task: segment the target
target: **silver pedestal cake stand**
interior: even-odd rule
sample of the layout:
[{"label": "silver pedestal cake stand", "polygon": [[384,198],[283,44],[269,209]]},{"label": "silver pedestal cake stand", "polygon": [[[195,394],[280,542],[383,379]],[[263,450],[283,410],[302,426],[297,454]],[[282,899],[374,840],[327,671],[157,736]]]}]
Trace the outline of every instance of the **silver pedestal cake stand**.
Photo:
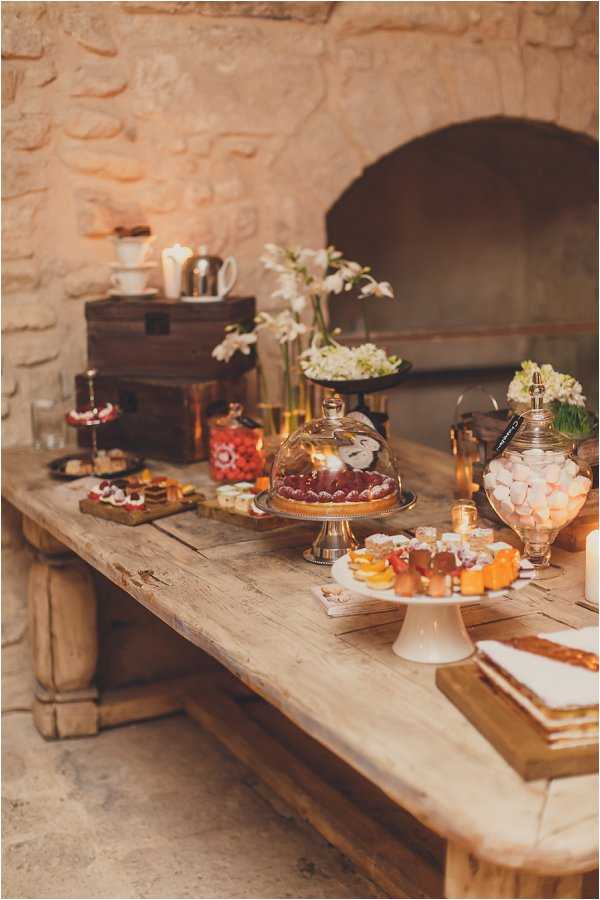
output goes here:
[{"label": "silver pedestal cake stand", "polygon": [[417,495],[406,489],[398,497],[397,503],[391,508],[380,512],[365,514],[331,516],[305,515],[281,510],[273,504],[274,491],[264,491],[257,495],[254,502],[261,511],[277,517],[290,519],[299,522],[317,522],[321,524],[321,528],[310,547],[303,552],[304,560],[319,565],[332,565],[349,551],[358,547],[358,542],[349,523],[354,521],[386,518],[399,512],[411,509],[417,503]]}]

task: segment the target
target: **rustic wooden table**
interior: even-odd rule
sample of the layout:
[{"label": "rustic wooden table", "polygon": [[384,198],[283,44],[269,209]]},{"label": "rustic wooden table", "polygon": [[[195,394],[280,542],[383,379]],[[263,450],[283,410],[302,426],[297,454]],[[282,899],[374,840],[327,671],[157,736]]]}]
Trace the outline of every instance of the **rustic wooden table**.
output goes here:
[{"label": "rustic wooden table", "polygon": [[[311,587],[327,580],[327,570],[303,562],[299,550],[307,545],[314,527],[294,526],[260,535],[186,513],[132,529],[79,513],[81,482],[52,482],[43,466],[50,456],[24,448],[4,452],[3,496],[23,514],[24,534],[38,551],[30,579],[30,628],[36,678],[34,714],[39,730],[49,738],[95,733],[99,728],[183,708],[212,731],[393,896],[498,897],[581,897],[582,874],[597,867],[597,776],[525,782],[434,686],[435,668],[401,661],[391,651],[403,610],[328,619],[311,593]],[[88,569],[80,560],[99,571],[193,644],[207,652],[269,704],[237,703],[244,691],[224,690],[225,680],[185,679],[99,695],[93,681],[97,665],[96,600]],[[565,567],[564,576],[463,610],[472,638],[511,636],[596,624],[598,615],[576,604],[583,596],[583,554],[555,550],[555,559]],[[423,524],[448,524],[452,489],[451,458],[423,446],[402,441],[398,450],[405,482],[420,495],[416,508],[384,523],[400,530]],[[156,467],[206,486],[210,485],[204,464],[180,469],[159,463]]]}]

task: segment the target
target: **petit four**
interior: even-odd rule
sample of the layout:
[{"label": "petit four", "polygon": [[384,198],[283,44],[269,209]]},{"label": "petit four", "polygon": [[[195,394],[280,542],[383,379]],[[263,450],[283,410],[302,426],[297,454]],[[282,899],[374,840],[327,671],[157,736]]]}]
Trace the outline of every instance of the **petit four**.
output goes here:
[{"label": "petit four", "polygon": [[384,534],[375,534],[366,538],[365,543],[365,548],[372,553],[375,558],[384,558],[393,551],[394,547],[393,539],[389,536]]},{"label": "petit four", "polygon": [[159,484],[150,484],[145,490],[144,496],[146,505],[150,507],[165,504],[167,501],[167,490],[166,486],[162,486]]},{"label": "petit four", "polygon": [[500,591],[510,587],[517,580],[534,571],[533,565],[526,560],[522,561],[518,550],[503,542],[497,542],[479,550],[453,540],[437,540],[433,545],[424,543],[420,538],[432,536],[432,532],[420,531],[418,537],[403,540],[397,544],[392,536],[375,533],[366,539],[364,548],[348,551],[348,564],[354,579],[376,589],[393,587],[397,596],[411,597],[419,594],[440,598],[460,594],[470,597],[485,596],[486,590]]},{"label": "petit four", "polygon": [[437,542],[438,531],[437,527],[423,526],[416,527],[415,535],[416,539],[424,543],[433,545]]}]

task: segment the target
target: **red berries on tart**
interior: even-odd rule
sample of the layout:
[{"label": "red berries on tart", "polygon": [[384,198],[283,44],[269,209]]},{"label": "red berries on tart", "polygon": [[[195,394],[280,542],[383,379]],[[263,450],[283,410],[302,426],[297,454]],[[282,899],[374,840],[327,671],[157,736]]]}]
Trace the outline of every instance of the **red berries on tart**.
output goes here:
[{"label": "red berries on tart", "polygon": [[360,470],[347,470],[337,473],[325,470],[302,475],[289,474],[282,477],[275,487],[275,495],[272,502],[275,508],[301,514],[320,516],[352,514],[368,514],[395,506],[398,490],[398,483],[391,477],[378,472],[367,472]]}]

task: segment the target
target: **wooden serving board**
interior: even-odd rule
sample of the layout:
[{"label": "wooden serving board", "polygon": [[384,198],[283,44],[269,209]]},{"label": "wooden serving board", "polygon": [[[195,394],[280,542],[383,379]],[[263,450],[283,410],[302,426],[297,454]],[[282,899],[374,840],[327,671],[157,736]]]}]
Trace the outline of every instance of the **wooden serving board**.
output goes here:
[{"label": "wooden serving board", "polygon": [[80,512],[129,526],[134,526],[150,522],[157,519],[193,509],[204,495],[195,494],[184,498],[180,501],[158,505],[148,509],[131,511],[104,503],[86,498],[79,501]]},{"label": "wooden serving board", "polygon": [[594,773],[598,771],[598,744],[576,748],[550,749],[542,736],[516,704],[496,692],[480,674],[474,661],[464,664],[439,668],[436,672],[436,685],[522,777],[525,781]]},{"label": "wooden serving board", "polygon": [[270,516],[259,517],[227,510],[220,507],[216,499],[201,500],[197,507],[197,513],[200,517],[214,519],[230,525],[245,527],[253,530],[257,532],[263,532],[290,525],[290,522],[274,516]]}]

